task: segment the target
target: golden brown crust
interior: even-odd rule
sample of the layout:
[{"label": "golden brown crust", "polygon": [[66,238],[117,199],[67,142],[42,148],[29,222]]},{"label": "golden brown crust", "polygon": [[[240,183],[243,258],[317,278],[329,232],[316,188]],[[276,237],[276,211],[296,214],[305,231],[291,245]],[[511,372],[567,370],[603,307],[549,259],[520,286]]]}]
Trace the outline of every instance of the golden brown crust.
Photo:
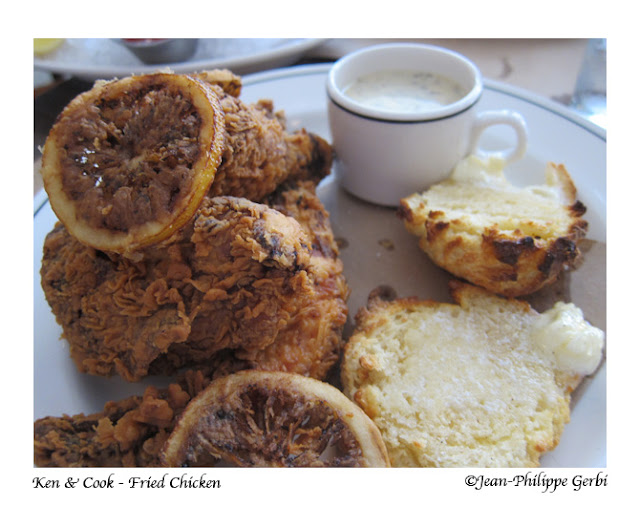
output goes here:
[{"label": "golden brown crust", "polygon": [[160,72],[116,80],[98,82],[91,90],[76,97],[59,116],[45,144],[43,156],[43,179],[54,211],[76,238],[97,249],[135,255],[137,250],[164,240],[189,221],[205,195],[214,196],[229,195],[259,201],[274,191],[282,182],[306,180],[318,182],[329,173],[333,158],[332,147],[323,139],[304,130],[287,133],[284,113],[274,112],[270,99],[247,104],[240,100],[241,79],[227,70],[212,70],[189,75]]},{"label": "golden brown crust", "polygon": [[211,70],[206,70],[193,74],[192,75],[210,85],[219,86],[222,90],[225,93],[238,98],[241,94],[242,84],[241,78],[232,72],[226,69],[213,69]]},{"label": "golden brown crust", "polygon": [[230,197],[206,198],[193,223],[186,227],[169,243],[145,249],[141,261],[115,255],[109,256],[79,243],[60,225],[46,237],[41,275],[45,295],[70,345],[71,355],[81,371],[99,375],[119,374],[132,382],[150,373],[170,374],[182,366],[204,364],[221,374],[247,368],[287,370],[322,378],[339,356],[342,328],[346,320],[348,289],[342,273],[342,265],[333,248],[333,238],[321,204],[310,188],[293,190],[296,202],[318,210],[318,214],[296,214],[298,207],[287,205],[281,207],[289,216],[261,204]]},{"label": "golden brown crust", "polygon": [[270,100],[261,100],[253,104],[248,104],[234,96],[222,93],[219,98],[225,118],[225,147],[215,179],[209,192],[209,196],[230,195],[243,197],[256,201],[260,201],[273,192],[285,181],[313,181],[317,183],[330,172],[333,159],[333,148],[322,138],[306,131],[288,132],[285,123],[284,114],[274,113],[273,104]]},{"label": "golden brown crust", "polygon": [[[288,134],[284,129],[284,114],[275,113],[268,99],[249,106],[237,98],[241,88],[240,78],[223,69],[190,76],[159,73],[97,84],[91,93],[76,98],[68,108],[81,116],[93,114],[93,101],[106,108],[112,97],[117,115],[132,115],[124,105],[137,90],[142,94],[141,102],[153,104],[154,97],[169,95],[180,103],[182,92],[196,90],[216,103],[216,119],[223,117],[223,125],[216,125],[216,141],[224,141],[217,153],[214,184],[199,188],[209,193],[174,220],[167,217],[162,233],[102,249],[96,248],[72,227],[60,224],[46,239],[41,273],[44,292],[70,346],[72,356],[81,371],[102,375],[117,373],[133,382],[150,373],[168,374],[185,365],[205,364],[222,374],[239,369],[261,367],[281,369],[322,377],[339,356],[341,330],[346,318],[347,289],[326,212],[315,195],[315,184],[329,172],[333,152],[326,141],[304,131]],[[287,215],[246,199],[281,198],[298,185],[296,202],[305,206],[305,210],[289,201],[280,205]],[[154,132],[173,120],[171,111],[160,111],[144,124]],[[69,122],[55,128],[49,138],[53,144],[60,138],[57,129],[70,136],[74,126]],[[145,151],[146,132],[140,132],[141,138],[129,139],[130,149]],[[101,237],[101,212],[85,228]],[[125,172],[136,180],[138,164],[131,169],[115,166],[116,175]],[[96,145],[95,156],[104,158],[112,151]],[[123,218],[139,216],[137,207]],[[95,213],[94,199],[84,204]],[[60,181],[61,193],[72,191]],[[166,94],[163,86],[175,92]]]},{"label": "golden brown crust", "polygon": [[[456,276],[483,287],[494,293],[514,297],[530,294],[555,281],[561,272],[576,265],[580,255],[578,244],[585,237],[588,224],[582,217],[586,211],[584,205],[575,199],[575,188],[568,173],[562,165],[549,164],[545,191],[554,190],[558,196],[541,199],[533,193],[534,208],[517,209],[518,193],[508,187],[502,196],[503,181],[499,179],[493,196],[484,183],[478,185],[478,200],[485,198],[484,202],[474,202],[467,213],[460,212],[474,196],[473,190],[475,182],[450,180],[422,194],[416,194],[402,200],[398,213],[408,231],[420,237],[419,245],[436,264]],[[496,212],[495,221],[491,221],[494,206],[499,207],[503,197],[508,204],[503,207],[518,213],[509,218]],[[549,217],[547,209],[537,217],[536,203],[549,207],[555,207],[555,217]],[[448,201],[445,197],[448,192],[452,196]]]},{"label": "golden brown crust", "polygon": [[142,396],[132,396],[125,399],[107,402],[101,412],[88,415],[82,414],[58,417],[50,416],[37,420],[34,424],[34,464],[39,467],[158,467],[160,450],[171,432],[177,418],[189,401],[209,384],[209,380],[201,372],[188,371],[166,388],[147,387]]},{"label": "golden brown crust", "polygon": [[449,231],[448,222],[437,221],[431,215],[425,224],[426,238],[419,243],[434,262],[457,276],[502,295],[516,297],[530,294],[555,281],[560,273],[577,262],[580,254],[577,244],[584,236],[585,222],[577,221],[574,226],[566,235],[552,240],[542,241],[516,231],[506,234],[494,228],[484,229],[479,242],[467,239]]},{"label": "golden brown crust", "polygon": [[[197,389],[181,383],[162,390],[148,388],[143,396],[108,403],[101,414],[48,417],[35,423],[36,464],[41,466],[156,465],[158,453],[179,414],[189,400],[212,379],[247,369],[284,371],[323,379],[338,359],[342,344],[341,336],[347,313],[346,300],[349,292],[326,210],[315,194],[315,185],[330,169],[333,153],[327,141],[307,132],[286,133],[283,113],[274,113],[270,100],[247,105],[238,100],[241,80],[226,70],[181,77],[199,83],[224,104],[224,153],[216,174],[216,180],[190,220],[159,242],[120,253],[95,249],[77,240],[62,223],[46,237],[41,273],[44,292],[71,348],[71,355],[81,371],[101,375],[119,374],[132,382],[148,374],[173,374],[185,365],[196,367],[186,376],[200,378]],[[265,201],[269,205],[252,202],[243,196]]]}]

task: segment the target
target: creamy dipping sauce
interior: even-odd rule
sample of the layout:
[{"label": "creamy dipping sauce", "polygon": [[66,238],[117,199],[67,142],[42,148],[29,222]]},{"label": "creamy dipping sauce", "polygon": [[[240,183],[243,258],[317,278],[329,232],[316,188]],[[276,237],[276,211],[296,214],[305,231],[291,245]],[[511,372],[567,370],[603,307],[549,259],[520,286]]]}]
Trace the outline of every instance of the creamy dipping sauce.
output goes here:
[{"label": "creamy dipping sauce", "polygon": [[345,88],[344,93],[354,100],[364,105],[380,110],[395,112],[427,112],[455,102],[464,97],[465,92],[459,84],[446,76],[435,73],[427,72],[405,71],[392,70],[372,73],[362,76]]}]

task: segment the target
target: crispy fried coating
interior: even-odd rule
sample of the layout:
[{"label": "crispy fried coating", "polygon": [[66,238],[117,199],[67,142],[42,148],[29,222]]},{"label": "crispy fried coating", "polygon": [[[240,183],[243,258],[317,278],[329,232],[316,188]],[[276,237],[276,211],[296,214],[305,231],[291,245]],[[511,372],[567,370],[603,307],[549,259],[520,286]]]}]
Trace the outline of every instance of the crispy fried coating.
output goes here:
[{"label": "crispy fried coating", "polygon": [[[42,418],[34,423],[34,463],[41,467],[158,466],[159,452],[185,405],[213,379],[244,369],[277,370],[297,373],[321,379],[337,361],[342,345],[342,331],[347,315],[346,300],[349,292],[338,255],[338,249],[331,231],[328,214],[315,194],[313,182],[278,189],[264,204],[252,204],[256,208],[275,214],[281,220],[295,218],[297,225],[287,221],[295,230],[304,232],[307,248],[295,250],[292,244],[288,252],[299,251],[307,267],[299,271],[305,278],[304,289],[312,288],[308,296],[298,298],[300,292],[292,293],[288,301],[292,310],[271,344],[261,348],[226,348],[216,351],[165,389],[148,387],[142,395],[106,403],[103,412],[93,414]],[[107,274],[116,272],[108,256],[82,246],[82,254],[73,253],[74,262],[64,262],[67,252],[61,251],[53,264],[48,264],[48,284],[58,287],[58,310],[64,318],[76,313],[87,295],[82,293]],[[168,372],[181,365],[200,360],[204,349],[216,342],[214,338],[207,338],[204,329],[199,342],[188,335],[184,341],[173,343],[150,363],[150,369]],[[53,231],[47,241],[63,241],[55,249],[62,247],[78,248],[73,239],[63,235],[64,228]],[[267,254],[257,238],[278,237],[265,234],[251,237],[253,250],[259,256]],[[74,321],[65,332],[65,338],[81,339],[79,321]],[[99,283],[100,287],[129,286],[141,283],[139,279],[130,278],[116,283]],[[82,330],[93,336],[88,342],[94,347],[106,330]],[[125,312],[107,317],[109,321],[137,321]],[[208,328],[215,334],[218,324],[201,316],[202,329]],[[283,263],[296,261],[295,254],[281,255]],[[171,272],[179,272],[186,265],[174,263]],[[57,278],[63,271],[75,277],[69,279]],[[129,301],[129,313],[135,296],[120,297]],[[180,327],[184,332],[201,324]],[[103,364],[107,370],[115,369],[116,364]],[[249,249],[245,242],[241,250],[248,254]],[[212,253],[211,246],[207,245],[207,259]],[[116,350],[110,350],[104,356],[113,356]],[[273,248],[271,262],[278,256]],[[143,341],[147,343],[153,339],[148,335]],[[218,222],[222,226],[232,226],[227,222]],[[153,346],[141,347],[146,350],[154,350]],[[149,324],[148,329],[161,328]]]},{"label": "crispy fried coating", "polygon": [[125,256],[96,250],[77,241],[60,223],[46,237],[40,279],[47,300],[70,345],[71,356],[80,371],[97,375],[118,374],[133,382],[149,374],[174,375],[187,366],[187,373],[166,389],[148,388],[143,395],[109,402],[99,414],[42,418],[34,424],[35,464],[41,466],[157,466],[157,455],[183,408],[211,379],[243,369],[281,370],[323,379],[338,359],[342,344],[342,329],[346,321],[348,289],[326,211],[315,194],[315,185],[330,172],[333,152],[326,140],[305,131],[287,132],[284,116],[266,99],[250,105],[240,100],[241,79],[226,70],[198,74],[218,95],[225,114],[225,150],[215,180],[193,219],[163,242]]},{"label": "crispy fried coating", "polygon": [[227,69],[211,69],[191,74],[192,76],[201,80],[212,86],[217,86],[226,94],[236,97],[240,97],[242,86],[242,81],[240,77]]},{"label": "crispy fried coating", "polygon": [[160,450],[173,429],[177,419],[190,400],[208,385],[209,381],[201,372],[187,371],[187,373],[166,388],[147,387],[142,396],[133,396],[117,401],[110,401],[105,404],[103,411],[86,416],[82,414],[58,417],[49,416],[36,421],[34,425],[34,462],[37,467],[157,467]]},{"label": "crispy fried coating", "polygon": [[[289,216],[265,205],[234,197],[218,197],[206,200],[192,223],[177,233],[170,242],[147,248],[139,261],[117,255],[108,255],[79,243],[60,224],[46,237],[41,273],[44,293],[70,345],[71,355],[80,371],[98,375],[118,374],[133,382],[150,373],[172,374],[181,367],[216,363],[221,370],[262,366],[322,377],[337,358],[342,327],[346,319],[346,300],[348,292],[326,214],[310,185],[283,192],[281,199],[295,199],[296,205],[284,203],[281,207]],[[304,214],[305,209],[315,208],[317,212]]]},{"label": "crispy fried coating", "polygon": [[263,99],[251,104],[241,101],[241,79],[225,69],[198,73],[196,77],[209,84],[218,95],[225,118],[225,146],[221,163],[209,192],[209,196],[232,195],[259,201],[276,190],[282,182],[310,180],[316,183],[329,174],[333,160],[333,148],[322,138],[303,129],[293,132],[287,132],[285,114],[275,110],[272,100]]},{"label": "crispy fried coating", "polygon": [[[315,183],[309,181],[283,185],[264,201],[272,209],[297,221],[310,241],[308,271],[313,287],[312,295],[305,295],[300,291],[291,296],[293,307],[274,341],[263,348],[243,346],[231,349],[227,348],[212,354],[204,361],[198,361],[202,366],[206,365],[208,375],[214,378],[246,369],[276,370],[296,373],[322,379],[338,359],[342,344],[342,332],[347,316],[346,301],[349,295],[349,289],[343,273],[343,265],[338,256],[338,248],[334,238],[328,213],[315,194]],[[174,368],[169,364],[185,363],[180,357],[192,357],[199,354],[202,343],[207,341],[207,328],[201,333],[192,326],[192,335],[187,341],[174,343],[165,354],[157,359],[152,372],[170,373]],[[198,321],[208,327],[205,319]]]},{"label": "crispy fried coating", "polygon": [[349,288],[343,273],[343,265],[338,256],[338,248],[333,235],[329,214],[315,194],[315,185],[311,182],[290,184],[269,196],[267,203],[275,210],[296,219],[311,240],[311,250],[309,271],[313,277],[314,296],[306,300],[296,300],[297,310],[293,312],[273,343],[262,349],[235,349],[233,359],[225,358],[223,366],[218,368],[217,375],[230,373],[242,369],[280,370],[323,379],[338,359],[342,346],[342,332],[347,316],[346,301],[349,295]]}]

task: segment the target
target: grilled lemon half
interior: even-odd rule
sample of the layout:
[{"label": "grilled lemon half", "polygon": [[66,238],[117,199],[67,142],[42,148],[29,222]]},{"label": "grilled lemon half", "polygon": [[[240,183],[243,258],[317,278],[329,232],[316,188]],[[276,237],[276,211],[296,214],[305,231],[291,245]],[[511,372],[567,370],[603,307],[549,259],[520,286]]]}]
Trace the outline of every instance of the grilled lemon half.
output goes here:
[{"label": "grilled lemon half", "polygon": [[100,250],[127,254],[167,238],[191,219],[209,189],[221,160],[224,143],[224,117],[218,98],[208,85],[194,77],[168,73],[157,73],[98,83],[91,89],[72,100],[59,116],[49,134],[43,150],[42,167],[43,180],[53,210],[72,235],[85,244]]},{"label": "grilled lemon half", "polygon": [[258,371],[242,371],[214,381],[187,406],[162,451],[161,462],[168,467],[207,467],[221,462],[242,467],[388,467],[390,462],[379,431],[367,415],[336,388],[325,382],[293,373]]}]

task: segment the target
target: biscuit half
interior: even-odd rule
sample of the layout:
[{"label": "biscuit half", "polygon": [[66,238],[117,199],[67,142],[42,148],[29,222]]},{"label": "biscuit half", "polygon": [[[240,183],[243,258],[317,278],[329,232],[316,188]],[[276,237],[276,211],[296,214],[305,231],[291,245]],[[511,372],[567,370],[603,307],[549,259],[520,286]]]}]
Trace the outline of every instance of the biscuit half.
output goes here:
[{"label": "biscuit half", "polygon": [[605,333],[585,322],[581,311],[572,304],[559,303],[545,313],[538,313],[524,301],[499,297],[472,285],[455,281],[450,283],[455,304],[408,298],[389,301],[373,296],[356,316],[357,326],[345,348],[341,377],[345,394],[362,408],[380,429],[393,467],[538,467],[540,456],[556,447],[570,415],[570,394],[585,375],[594,372],[601,360]]},{"label": "biscuit half", "polygon": [[398,212],[408,231],[419,237],[420,248],[439,266],[454,275],[498,294],[514,297],[530,294],[555,281],[563,270],[574,267],[580,256],[578,243],[586,234],[588,223],[582,217],[587,209],[576,197],[576,189],[564,165],[548,163],[545,184],[518,188],[505,179],[503,162],[499,159],[484,161],[472,156],[464,160],[456,168],[450,178],[424,192],[411,195],[402,200]]}]

